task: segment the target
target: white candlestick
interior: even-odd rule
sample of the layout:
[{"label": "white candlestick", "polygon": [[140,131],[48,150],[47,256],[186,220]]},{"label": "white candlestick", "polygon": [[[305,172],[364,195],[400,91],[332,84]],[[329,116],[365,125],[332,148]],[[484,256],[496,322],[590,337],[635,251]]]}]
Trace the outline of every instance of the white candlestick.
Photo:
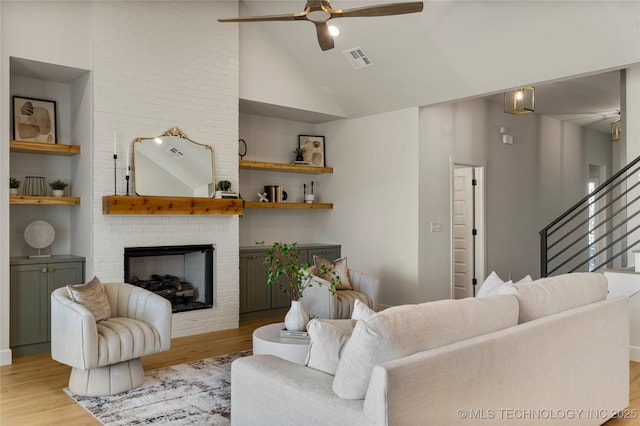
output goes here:
[{"label": "white candlestick", "polygon": [[114,131],[113,138],[113,151],[114,155],[117,155],[117,135]]}]

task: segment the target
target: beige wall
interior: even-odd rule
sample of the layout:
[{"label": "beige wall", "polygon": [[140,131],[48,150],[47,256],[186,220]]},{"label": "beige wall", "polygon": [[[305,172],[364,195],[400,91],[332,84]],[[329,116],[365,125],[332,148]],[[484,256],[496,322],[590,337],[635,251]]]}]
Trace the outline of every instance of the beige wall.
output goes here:
[{"label": "beige wall", "polygon": [[334,202],[334,208],[320,225],[325,240],[342,243],[343,255],[348,256],[349,267],[377,277],[382,281],[380,298],[382,305],[393,305],[416,302],[419,273],[418,241],[419,209],[418,187],[419,183],[419,148],[418,141],[419,119],[418,108],[407,109],[350,120],[343,120],[320,125],[318,130],[327,137],[328,157],[335,170],[324,191],[325,196]]},{"label": "beige wall", "polygon": [[[420,278],[418,285],[419,300],[435,300],[449,297],[451,275],[450,165],[456,163],[486,167],[486,275],[495,270],[502,278],[518,280],[528,274],[534,277],[539,276],[539,230],[586,194],[589,163],[603,165],[611,170],[612,146],[608,134],[585,129],[551,118],[534,115],[514,116],[503,112],[500,96],[445,104],[421,108],[420,116],[420,250],[419,254]],[[513,145],[502,144],[499,127],[506,127],[514,139]],[[430,232],[429,222],[443,222],[443,233]],[[478,276],[479,284],[485,278]]]}]

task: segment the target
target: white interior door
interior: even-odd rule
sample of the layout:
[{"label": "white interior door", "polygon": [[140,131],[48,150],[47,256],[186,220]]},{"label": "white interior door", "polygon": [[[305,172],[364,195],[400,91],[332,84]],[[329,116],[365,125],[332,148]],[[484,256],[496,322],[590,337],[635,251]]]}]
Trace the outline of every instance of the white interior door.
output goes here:
[{"label": "white interior door", "polygon": [[474,296],[474,282],[484,279],[484,224],[483,189],[483,169],[465,166],[455,166],[453,172],[452,216],[453,233],[453,297],[457,299]]}]

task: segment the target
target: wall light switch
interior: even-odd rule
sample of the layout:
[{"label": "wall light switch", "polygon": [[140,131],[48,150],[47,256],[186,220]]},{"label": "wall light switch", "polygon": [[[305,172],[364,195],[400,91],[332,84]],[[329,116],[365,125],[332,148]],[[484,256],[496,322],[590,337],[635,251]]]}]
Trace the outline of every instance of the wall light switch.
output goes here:
[{"label": "wall light switch", "polygon": [[502,137],[503,144],[513,144],[513,137],[512,135],[504,134]]},{"label": "wall light switch", "polygon": [[431,230],[431,232],[442,232],[442,223],[438,222],[431,222],[430,226]]}]

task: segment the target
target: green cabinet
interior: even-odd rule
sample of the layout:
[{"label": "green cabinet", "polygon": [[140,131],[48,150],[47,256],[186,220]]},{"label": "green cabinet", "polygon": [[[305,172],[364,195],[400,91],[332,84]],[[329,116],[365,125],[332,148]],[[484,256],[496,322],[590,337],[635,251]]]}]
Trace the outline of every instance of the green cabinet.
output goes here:
[{"label": "green cabinet", "polygon": [[331,261],[340,258],[341,250],[341,246],[322,246],[324,247],[311,248],[307,249],[307,264],[313,264],[313,256],[315,255]]},{"label": "green cabinet", "polygon": [[10,261],[10,346],[14,356],[20,356],[31,355],[50,351],[50,296],[53,290],[71,284],[83,283],[85,259],[77,256],[66,255],[64,256],[53,256],[49,258],[37,258],[13,257]]},{"label": "green cabinet", "polygon": [[[291,299],[287,294],[283,293],[277,285],[268,286],[267,281],[267,268],[263,262],[266,257],[265,248],[257,246],[258,247],[241,247],[239,263],[240,271],[240,301],[239,305],[240,319],[242,321],[273,316],[284,315],[289,308]],[[330,260],[334,260],[340,257],[341,245],[305,244],[297,245],[300,251],[299,264],[313,264],[313,254]]]},{"label": "green cabinet", "polygon": [[[265,251],[240,251],[240,306],[239,311],[241,315],[251,312],[267,310],[271,308],[271,288],[266,284],[267,272],[263,262],[266,257]],[[262,281],[265,285],[259,286],[254,284]]]}]

